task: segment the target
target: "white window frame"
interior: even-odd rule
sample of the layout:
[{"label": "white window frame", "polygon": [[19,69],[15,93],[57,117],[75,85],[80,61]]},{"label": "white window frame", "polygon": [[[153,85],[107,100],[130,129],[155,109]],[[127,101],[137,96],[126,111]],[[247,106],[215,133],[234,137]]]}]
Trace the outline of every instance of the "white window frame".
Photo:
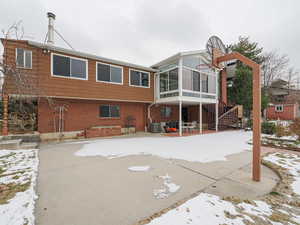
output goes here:
[{"label": "white window frame", "polygon": [[[284,107],[281,103],[280,105],[275,105],[275,112],[283,112],[284,111]],[[278,110],[278,107],[282,109]]]},{"label": "white window frame", "polygon": [[[158,84],[159,89],[159,91],[158,89],[159,94],[166,94],[176,92],[180,91],[179,90],[179,75],[178,78],[178,89],[176,90],[168,91],[160,92],[160,74],[163,73],[168,73],[168,77],[169,77],[169,73],[168,72],[175,69],[178,69],[178,74],[179,72],[179,66],[175,66],[175,67],[170,68],[166,70],[164,70],[158,73],[158,80],[159,86]],[[169,78],[168,80],[168,88],[169,86]]]},{"label": "white window frame", "polygon": [[[27,50],[23,48],[16,48],[15,51],[15,57],[16,63],[16,67],[22,69],[32,69],[32,63],[33,65],[32,58],[32,52],[31,50]],[[23,66],[18,66],[17,63],[17,57],[18,53],[17,52],[18,49],[23,49],[23,60],[24,66],[22,67]],[[26,56],[25,52],[30,52],[31,59],[30,57],[31,63],[31,67],[25,67],[26,63],[26,59],[25,54]]]},{"label": "white window frame", "polygon": [[[99,107],[99,118],[104,119],[120,119],[121,117],[121,106],[117,104],[100,104]],[[119,117],[110,117],[112,116],[106,117],[101,117],[101,106],[109,106],[109,112],[111,115],[111,111],[110,107],[113,106],[118,106],[119,110]]]},{"label": "white window frame", "polygon": [[[112,84],[123,85],[123,81],[124,74],[123,70],[124,71],[122,66],[119,66],[111,64],[100,62],[96,62],[96,82],[105,83]],[[122,74],[121,73],[121,78],[122,82],[121,83],[108,81],[104,81],[98,80],[98,64],[107,65],[111,67],[121,68]],[[110,78],[111,76],[111,69],[110,71]]]},{"label": "white window frame", "polygon": [[[70,56],[62,54],[56,53],[51,53],[51,75],[52,77],[63,78],[69,79],[84,80],[88,80],[88,60],[86,59]],[[71,59],[74,59],[86,62],[86,77],[84,78],[74,77],[70,76],[68,77],[60,75],[57,75],[53,73],[53,56],[55,55],[65,57],[67,57]],[[71,66],[71,60],[70,63],[70,71],[71,73],[71,68],[72,64]]]},{"label": "white window frame", "polygon": [[[129,72],[129,86],[143,88],[150,88],[151,84],[151,81],[150,72],[142,71],[143,70],[131,69],[130,67]],[[148,86],[142,86],[141,84],[139,85],[132,85],[131,82],[131,71],[135,71],[137,72],[144,73],[148,74]],[[141,83],[141,78],[140,81]]]}]

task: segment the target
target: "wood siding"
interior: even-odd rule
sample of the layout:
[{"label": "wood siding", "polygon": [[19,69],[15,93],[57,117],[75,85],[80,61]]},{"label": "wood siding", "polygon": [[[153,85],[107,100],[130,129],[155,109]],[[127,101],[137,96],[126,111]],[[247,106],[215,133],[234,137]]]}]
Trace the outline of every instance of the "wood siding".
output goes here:
[{"label": "wood siding", "polygon": [[[15,48],[24,48],[32,51],[32,69],[24,69],[25,74],[33,77],[38,86],[40,91],[39,95],[55,97],[86,99],[122,101],[145,102],[154,102],[154,76],[153,72],[150,72],[150,88],[134,87],[129,85],[129,67],[123,66],[123,85],[106,83],[100,82],[96,82],[96,61],[91,59],[84,58],[88,60],[88,80],[82,80],[60,77],[53,77],[51,74],[51,53],[44,53],[42,49],[28,45],[27,41],[18,41],[8,40],[5,45],[5,54],[7,54],[9,63],[15,64]],[[8,94],[18,94],[14,85],[14,81],[8,78],[5,82],[5,89]],[[55,52],[51,51],[51,52],[79,58],[82,58],[74,55],[71,55],[60,52]],[[23,93],[27,95],[31,93]]]}]

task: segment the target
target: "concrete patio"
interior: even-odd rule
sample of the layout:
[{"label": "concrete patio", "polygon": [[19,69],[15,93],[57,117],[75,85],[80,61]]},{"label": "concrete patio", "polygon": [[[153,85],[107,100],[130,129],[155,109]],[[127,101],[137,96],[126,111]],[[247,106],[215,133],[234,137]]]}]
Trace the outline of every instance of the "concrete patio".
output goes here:
[{"label": "concrete patio", "polygon": [[[84,142],[69,142],[65,143],[42,145],[39,153],[40,163],[38,186],[39,198],[37,202],[37,224],[44,225],[58,225],[65,224],[80,225],[85,224],[94,225],[98,224],[105,225],[131,225],[183,199],[189,198],[192,194],[201,191],[222,196],[238,196],[244,198],[252,199],[270,192],[279,180],[278,176],[268,168],[263,167],[263,179],[259,183],[251,181],[251,167],[252,151],[247,151],[227,156],[227,160],[204,163],[173,159],[165,159],[157,156],[143,155],[134,155],[111,159],[99,156],[89,157],[78,157],[73,154],[82,148]],[[153,195],[153,190],[161,187],[163,182],[159,177],[167,174],[172,177],[172,181],[181,187],[179,191],[164,199],[156,199]],[[152,168],[146,172],[134,172],[128,171],[128,167],[147,164]],[[170,138],[175,141],[175,137],[156,137],[160,138]]]}]

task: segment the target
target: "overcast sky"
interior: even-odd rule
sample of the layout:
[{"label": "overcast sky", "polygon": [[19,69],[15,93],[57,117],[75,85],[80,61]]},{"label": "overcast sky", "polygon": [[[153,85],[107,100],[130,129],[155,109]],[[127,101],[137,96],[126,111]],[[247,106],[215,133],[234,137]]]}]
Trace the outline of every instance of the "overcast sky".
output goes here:
[{"label": "overcast sky", "polygon": [[[267,51],[275,49],[282,54],[287,54],[291,60],[291,65],[300,70],[300,26],[299,22],[300,8],[300,0],[294,0],[206,0],[86,0],[82,1],[52,0],[6,0],[1,3],[0,12],[0,29],[6,29],[16,21],[22,20],[27,39],[43,42],[47,31],[47,22],[46,13],[50,11],[56,14],[55,28],[68,40],[76,50],[95,54],[105,57],[123,60],[129,62],[149,66],[163,59],[180,51],[204,49],[207,39],[212,35],[218,35],[226,45],[236,41],[239,35],[250,36],[253,41],[257,41]],[[56,44],[65,47],[58,37],[56,35]]]}]

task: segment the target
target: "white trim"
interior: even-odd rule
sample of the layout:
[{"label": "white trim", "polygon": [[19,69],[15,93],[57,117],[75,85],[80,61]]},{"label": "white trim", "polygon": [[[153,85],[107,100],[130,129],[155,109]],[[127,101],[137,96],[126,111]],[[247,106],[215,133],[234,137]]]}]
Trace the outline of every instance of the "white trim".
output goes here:
[{"label": "white trim", "polygon": [[[277,112],[284,112],[284,105],[282,104],[276,104],[274,109],[276,113]],[[283,109],[279,110],[277,109],[277,107],[281,107]]]},{"label": "white trim", "polygon": [[99,101],[107,101],[126,102],[143,103],[154,103],[154,101],[147,101],[131,100],[117,99],[113,99],[95,98],[85,98],[79,97],[61,96],[46,96],[28,95],[24,95],[12,94],[8,94],[10,98],[11,97],[29,97],[40,98],[51,98],[68,99],[84,100]]},{"label": "white trim", "polygon": [[[150,72],[148,72],[140,70],[129,68],[129,86],[143,88],[149,88],[151,87],[151,83]],[[141,76],[141,73],[145,73],[148,74],[148,86],[136,85],[132,85],[131,82],[131,71],[141,72],[140,73]],[[140,76],[140,82],[142,81]]]},{"label": "white trim", "polygon": [[183,102],[179,101],[179,136],[182,136],[182,103]]},{"label": "white trim", "polygon": [[183,60],[181,56],[179,59],[178,66],[179,64],[178,71],[178,84],[179,96],[182,96],[183,84]]},{"label": "white trim", "polygon": [[178,64],[177,66],[174,66],[168,69],[164,70],[161,71],[156,74],[164,73],[168,72],[177,68],[179,68]]},{"label": "white trim", "polygon": [[193,71],[201,73],[199,74],[204,74],[210,76],[216,76],[214,71],[213,71],[210,73],[208,73],[204,71],[198,70],[194,68],[188,67],[183,65],[182,67],[188,70],[192,70]]},{"label": "white trim", "polygon": [[[15,50],[15,54],[16,68],[23,69],[32,69],[33,67],[32,54],[32,50],[28,50],[23,48],[20,48],[16,47]],[[17,59],[17,49],[22,49],[23,51],[23,65],[25,66],[21,67],[23,66],[18,66]],[[31,67],[25,67],[26,63],[26,56],[25,52],[30,52],[31,60],[30,58],[31,62]]]},{"label": "white trim", "polygon": [[[52,77],[63,78],[79,80],[88,80],[88,60],[86,59],[70,56],[56,53],[51,52],[51,66],[50,64],[51,68],[51,75]],[[86,62],[86,78],[82,78],[74,77],[71,76],[71,60],[70,61],[70,76],[68,77],[61,75],[55,75],[53,72],[53,56],[55,55],[65,57],[69,57],[67,58],[74,59],[84,61]]]},{"label": "white trim", "polygon": [[[96,65],[96,82],[102,83],[115,84],[119,85],[123,85],[123,80],[124,82],[123,76],[124,78],[124,74],[123,70],[124,72],[123,66],[119,66],[107,63],[99,62],[97,60]],[[98,64],[107,65],[109,65],[111,67],[121,68],[121,78],[122,82],[121,83],[108,81],[104,81],[98,80]],[[111,69],[110,71],[110,80],[111,78]]]},{"label": "white trim", "polygon": [[202,122],[203,124],[202,111],[202,102],[200,102],[199,107],[199,125],[201,135],[203,132],[203,127]]}]

